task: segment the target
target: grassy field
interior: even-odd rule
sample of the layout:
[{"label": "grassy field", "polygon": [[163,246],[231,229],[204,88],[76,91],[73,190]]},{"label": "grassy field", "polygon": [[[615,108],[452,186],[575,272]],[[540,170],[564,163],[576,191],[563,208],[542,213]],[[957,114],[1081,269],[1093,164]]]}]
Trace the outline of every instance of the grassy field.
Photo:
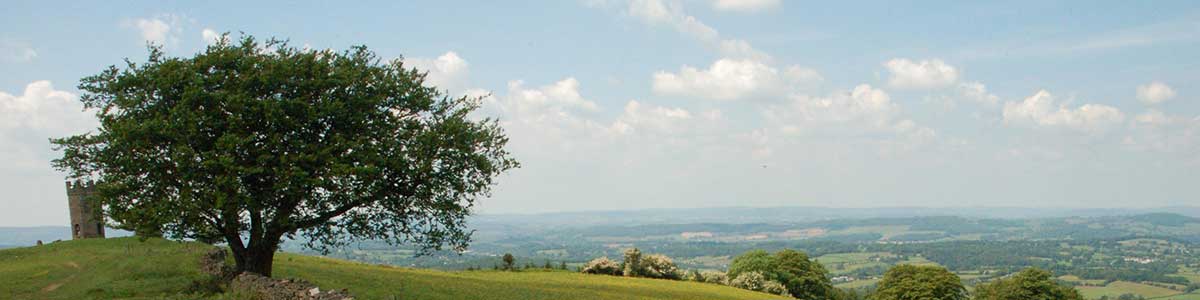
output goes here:
[{"label": "grassy field", "polygon": [[1200,291],[1195,293],[1185,294],[1174,295],[1155,298],[1149,298],[1147,299],[1160,300],[1200,300]]},{"label": "grassy field", "polygon": [[[533,271],[515,272],[481,271],[450,272],[371,265],[332,259],[283,253],[276,256],[275,277],[300,278],[314,282],[324,289],[347,289],[359,299],[784,299],[776,296],[711,284],[582,274],[562,271]],[[196,265],[199,255],[210,248],[206,245],[158,240],[138,241],[135,237],[61,242],[41,246],[0,250],[0,295],[0,299],[202,299],[206,298],[188,292],[193,283],[204,279]],[[225,299],[217,294],[206,299]]]},{"label": "grassy field", "polygon": [[1106,295],[1112,298],[1128,293],[1133,294],[1140,295],[1146,298],[1160,298],[1180,294],[1181,292],[1165,288],[1125,281],[1115,281],[1103,287],[1090,286],[1081,286],[1077,287],[1084,297],[1090,299],[1096,299]]},{"label": "grassy field", "polygon": [[210,247],[193,243],[180,243],[161,240],[150,240],[139,242],[133,238],[118,238],[59,242],[37,247],[19,248],[0,250],[0,285],[0,299],[158,299],[179,294],[188,288],[193,281],[203,279],[197,268],[197,256]]}]

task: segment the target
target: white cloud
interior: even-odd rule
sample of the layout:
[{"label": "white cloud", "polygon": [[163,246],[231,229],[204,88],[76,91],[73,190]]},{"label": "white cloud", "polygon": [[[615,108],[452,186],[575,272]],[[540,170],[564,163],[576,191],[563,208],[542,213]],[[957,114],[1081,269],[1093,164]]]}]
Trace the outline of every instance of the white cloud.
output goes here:
[{"label": "white cloud", "polygon": [[1164,83],[1158,81],[1138,86],[1136,94],[1138,100],[1147,105],[1153,105],[1161,103],[1176,97],[1176,92],[1171,87]]},{"label": "white cloud", "polygon": [[449,90],[454,93],[464,86],[469,69],[469,63],[453,51],[449,51],[433,59],[423,58],[409,58],[404,60],[410,67],[414,67],[420,70],[428,72],[426,83],[441,89]]},{"label": "white cloud", "polygon": [[1184,159],[1192,160],[1200,162],[1200,137],[1200,117],[1187,117],[1167,114],[1155,109],[1151,109],[1134,117],[1130,122],[1130,129],[1122,140],[1122,144],[1127,148],[1135,150],[1165,153],[1175,153],[1184,155]]},{"label": "white cloud", "polygon": [[[571,159],[575,157],[586,157],[615,164],[626,164],[664,154],[705,150],[703,145],[721,144],[712,133],[724,131],[724,118],[719,110],[695,111],[682,108],[661,106],[634,100],[628,101],[618,115],[610,121],[602,120],[600,115],[592,113],[601,110],[597,104],[581,95],[579,80],[567,78],[554,83],[530,89],[520,80],[510,81],[507,92],[484,98],[483,114],[498,118],[511,138],[515,153],[546,160]],[[477,89],[473,95],[486,94]]]},{"label": "white cloud", "polygon": [[1134,117],[1132,124],[1133,127],[1154,127],[1173,124],[1171,123],[1177,123],[1184,120],[1184,118],[1167,115],[1161,111],[1152,109]]},{"label": "white cloud", "polygon": [[566,115],[573,111],[595,111],[599,109],[596,103],[583,97],[579,91],[580,82],[571,76],[551,84],[535,88],[526,88],[523,80],[514,80],[509,82],[507,94],[502,97],[492,97],[488,99],[500,113],[513,114],[522,117],[535,116],[543,114]]},{"label": "white cloud", "polygon": [[[204,28],[201,32],[202,41],[208,45],[212,45],[217,43],[223,38],[223,34],[216,31],[210,28]],[[224,37],[224,41],[228,41],[228,37]]]},{"label": "white cloud", "polygon": [[986,86],[980,82],[963,82],[958,85],[958,91],[964,98],[972,101],[990,106],[996,105],[999,101],[999,97],[989,92]]},{"label": "white cloud", "polygon": [[647,133],[658,136],[660,135],[673,136],[698,127],[689,122],[699,119],[714,121],[721,119],[721,113],[717,111],[710,111],[697,116],[685,109],[650,105],[633,100],[626,103],[622,113],[613,123],[610,127],[614,133],[624,135],[639,133]]},{"label": "white cloud", "polygon": [[1040,90],[1033,95],[1018,103],[1014,102],[1006,102],[1003,111],[1003,117],[1005,124],[1030,126],[1032,127],[1065,128],[1092,133],[1099,133],[1123,121],[1125,115],[1115,107],[1099,104],[1085,104],[1075,108],[1070,108],[1065,105],[1058,104],[1054,96],[1044,90]]},{"label": "white cloud", "polygon": [[663,25],[671,27],[677,31],[702,42],[726,56],[762,60],[770,59],[769,55],[755,49],[747,41],[736,39],[722,39],[718,31],[695,17],[684,12],[682,3],[677,0],[634,0],[629,2],[626,13],[651,25]]},{"label": "white cloud", "polygon": [[772,88],[779,79],[779,73],[776,69],[756,61],[748,60],[721,59],[713,63],[708,69],[702,70],[686,65],[677,73],[672,73],[664,71],[657,72],[653,77],[653,89],[656,93],[668,95],[680,95],[720,100],[730,100],[739,99]]},{"label": "white cloud", "polygon": [[853,132],[875,132],[882,131],[905,132],[924,129],[909,120],[897,120],[899,109],[886,92],[866,84],[862,84],[849,91],[836,92],[824,97],[815,97],[804,95],[793,95],[786,105],[770,107],[764,111],[765,118],[783,133],[798,133],[820,131]]},{"label": "white cloud", "polygon": [[7,40],[0,40],[0,62],[11,62],[16,63],[29,62],[38,56],[38,54],[32,47],[25,43]]},{"label": "white cloud", "polygon": [[824,81],[824,77],[817,71],[815,69],[793,65],[785,69],[784,76],[791,84],[805,85],[818,83]]},{"label": "white cloud", "polygon": [[752,59],[764,61],[771,59],[769,55],[754,48],[747,42],[743,40],[731,39],[729,40],[723,40],[719,42],[719,50],[724,56]]},{"label": "white cloud", "polygon": [[35,81],[27,85],[22,93],[18,95],[0,92],[0,157],[4,157],[9,167],[22,170],[37,169],[47,169],[51,153],[47,138],[64,136],[82,133],[96,128],[98,124],[92,113],[83,111],[83,107],[75,94],[55,89],[49,81]]},{"label": "white cloud", "polygon": [[756,12],[779,7],[782,1],[778,0],[714,0],[712,3],[713,8],[720,11],[749,12]]},{"label": "white cloud", "polygon": [[173,46],[177,45],[182,29],[184,18],[180,16],[171,14],[165,14],[149,18],[141,18],[125,21],[124,26],[133,28],[138,30],[143,41],[162,46]]},{"label": "white cloud", "polygon": [[938,88],[948,86],[954,83],[958,80],[958,72],[956,68],[938,59],[914,61],[903,58],[896,58],[888,61],[883,64],[890,72],[891,76],[888,82],[892,87],[910,89],[927,89]]}]

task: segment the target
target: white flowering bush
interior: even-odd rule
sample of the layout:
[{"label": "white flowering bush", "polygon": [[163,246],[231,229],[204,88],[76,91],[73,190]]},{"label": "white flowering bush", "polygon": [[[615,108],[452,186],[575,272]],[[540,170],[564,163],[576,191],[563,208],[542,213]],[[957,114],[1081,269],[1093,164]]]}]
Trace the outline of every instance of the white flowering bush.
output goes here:
[{"label": "white flowering bush", "polygon": [[725,285],[729,285],[729,280],[727,275],[725,272],[713,271],[705,271],[700,274],[704,282]]},{"label": "white flowering bush", "polygon": [[622,275],[622,269],[620,264],[605,257],[600,257],[586,263],[581,270],[582,273],[594,274],[613,275],[618,276]]},{"label": "white flowering bush", "polygon": [[650,254],[642,257],[640,261],[641,264],[638,269],[640,269],[641,273],[640,275],[644,277],[666,279],[678,280],[682,278],[682,274],[673,261],[669,257],[659,254]]}]

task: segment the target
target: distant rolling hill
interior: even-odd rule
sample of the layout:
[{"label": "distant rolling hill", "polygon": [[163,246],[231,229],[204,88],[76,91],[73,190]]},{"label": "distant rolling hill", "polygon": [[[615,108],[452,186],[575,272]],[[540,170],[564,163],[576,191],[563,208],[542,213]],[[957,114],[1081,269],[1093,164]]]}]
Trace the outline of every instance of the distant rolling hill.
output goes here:
[{"label": "distant rolling hill", "polygon": [[[274,276],[309,280],[325,289],[347,289],[359,299],[784,299],[778,296],[742,290],[720,285],[690,282],[580,274],[566,271],[469,271],[453,272],[372,265],[333,259],[282,253],[276,256]],[[225,295],[188,294],[189,288],[204,276],[197,271],[198,257],[212,246],[188,242],[176,242],[159,239],[140,241],[135,238],[112,238],[59,242],[37,247],[26,247],[0,250],[0,296],[4,299],[231,299]]]}]

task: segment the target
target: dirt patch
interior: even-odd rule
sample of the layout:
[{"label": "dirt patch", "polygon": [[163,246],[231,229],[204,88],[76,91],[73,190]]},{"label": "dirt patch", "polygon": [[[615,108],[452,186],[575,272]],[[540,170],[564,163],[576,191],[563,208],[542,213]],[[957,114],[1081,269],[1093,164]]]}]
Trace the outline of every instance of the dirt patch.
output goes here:
[{"label": "dirt patch", "polygon": [[53,283],[41,289],[41,292],[51,292],[57,289],[63,285],[65,283],[60,282],[58,283]]},{"label": "dirt patch", "polygon": [[47,285],[47,286],[42,288],[41,291],[43,293],[55,291],[66,283],[71,281],[75,278],[76,274],[75,276],[74,274],[61,281]]}]

